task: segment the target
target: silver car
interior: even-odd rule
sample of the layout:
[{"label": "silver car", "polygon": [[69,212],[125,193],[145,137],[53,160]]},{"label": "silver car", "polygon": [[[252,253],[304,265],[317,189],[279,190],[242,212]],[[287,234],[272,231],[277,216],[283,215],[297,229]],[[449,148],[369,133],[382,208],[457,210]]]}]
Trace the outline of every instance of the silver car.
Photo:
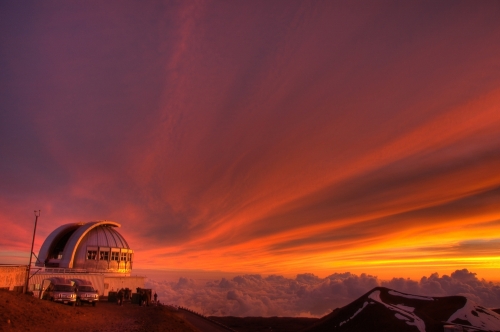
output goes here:
[{"label": "silver car", "polygon": [[95,307],[99,300],[99,296],[97,290],[95,290],[91,282],[87,280],[79,279],[71,279],[75,284],[75,288],[77,296],[77,305],[83,305],[83,303],[87,303],[91,304]]},{"label": "silver car", "polygon": [[56,302],[60,302],[66,304],[75,305],[77,297],[73,283],[69,280],[62,278],[52,278],[44,280],[43,287],[42,299],[46,300],[50,300]]}]

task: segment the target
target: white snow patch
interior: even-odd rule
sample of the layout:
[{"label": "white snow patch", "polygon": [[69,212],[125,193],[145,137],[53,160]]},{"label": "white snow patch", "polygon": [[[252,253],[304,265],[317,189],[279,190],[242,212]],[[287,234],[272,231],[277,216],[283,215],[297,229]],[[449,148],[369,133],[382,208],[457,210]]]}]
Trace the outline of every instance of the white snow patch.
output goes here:
[{"label": "white snow patch", "polygon": [[[414,308],[406,307],[412,309],[411,312],[408,312],[404,309],[394,305],[388,304],[382,301],[380,297],[380,291],[377,290],[371,293],[368,297],[373,300],[383,305],[389,309],[396,312],[395,317],[401,320],[407,321],[406,324],[417,327],[420,332],[426,332],[425,323],[422,319],[413,313]],[[404,307],[406,306],[401,306]]]},{"label": "white snow patch", "polygon": [[395,306],[405,311],[410,312],[414,312],[415,308],[406,306],[401,304],[396,304]]},{"label": "white snow patch", "polygon": [[363,306],[356,311],[350,318],[340,323],[339,326],[341,326],[346,323],[352,319],[357,315],[369,304],[368,302],[364,302]]},{"label": "white snow patch", "polygon": [[397,314],[396,312],[395,317],[401,320],[403,320],[408,321],[409,319],[409,318],[398,313]]},{"label": "white snow patch", "polygon": [[[448,322],[452,322],[457,319],[467,320],[472,326],[491,331],[500,331],[500,316],[494,312],[487,309],[479,308],[476,303],[468,299],[465,304],[461,309],[456,311],[453,315],[449,317]],[[477,316],[472,313],[474,311],[477,315]]]},{"label": "white snow patch", "polygon": [[409,299],[415,299],[422,300],[433,301],[435,300],[431,297],[417,296],[416,295],[404,294],[396,291],[390,290],[388,293],[391,295],[408,298]]},{"label": "white snow patch", "polygon": [[385,303],[383,303],[380,297],[380,291],[377,290],[377,291],[372,292],[368,297],[373,300],[377,302],[379,302],[385,305]]}]

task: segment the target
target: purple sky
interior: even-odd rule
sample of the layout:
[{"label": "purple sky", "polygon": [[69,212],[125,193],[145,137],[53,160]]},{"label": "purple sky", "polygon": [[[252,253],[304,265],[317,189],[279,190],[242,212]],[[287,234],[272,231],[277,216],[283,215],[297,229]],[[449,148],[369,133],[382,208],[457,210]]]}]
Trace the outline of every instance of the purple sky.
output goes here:
[{"label": "purple sky", "polygon": [[61,223],[107,219],[123,224],[121,231],[135,251],[137,268],[172,268],[292,274],[308,271],[323,276],[336,272],[368,272],[382,276],[411,276],[467,268],[489,278],[499,274],[500,224],[500,3],[493,1],[383,2],[215,1],[101,2],[3,1],[0,5],[0,224],[6,236],[0,239],[0,258],[6,262],[27,263],[35,210],[42,209],[35,247],[37,253],[45,237]]}]

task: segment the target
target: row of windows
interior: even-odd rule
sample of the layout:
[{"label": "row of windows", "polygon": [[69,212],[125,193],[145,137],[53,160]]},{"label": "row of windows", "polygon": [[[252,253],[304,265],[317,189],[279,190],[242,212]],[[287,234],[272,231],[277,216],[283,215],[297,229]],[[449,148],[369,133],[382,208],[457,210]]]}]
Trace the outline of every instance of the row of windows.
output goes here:
[{"label": "row of windows", "polygon": [[87,260],[97,260],[99,256],[99,260],[110,261],[108,260],[115,261],[132,261],[132,253],[129,253],[111,252],[111,256],[109,256],[110,252],[108,251],[101,251],[99,252],[95,250],[88,250],[87,253]]}]

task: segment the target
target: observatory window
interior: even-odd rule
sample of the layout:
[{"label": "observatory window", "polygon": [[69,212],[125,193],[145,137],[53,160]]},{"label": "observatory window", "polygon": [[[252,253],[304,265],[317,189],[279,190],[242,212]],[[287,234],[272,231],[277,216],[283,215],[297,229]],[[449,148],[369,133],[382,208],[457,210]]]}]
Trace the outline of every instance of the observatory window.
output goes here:
[{"label": "observatory window", "polygon": [[109,259],[109,252],[107,251],[100,251],[100,260],[103,260],[108,261]]},{"label": "observatory window", "polygon": [[127,255],[127,253],[121,253],[121,261],[126,261]]},{"label": "observatory window", "polygon": [[114,261],[118,261],[119,259],[119,252],[112,252],[111,255],[111,260]]},{"label": "observatory window", "polygon": [[88,250],[87,253],[87,259],[90,260],[96,260],[97,256],[97,251],[93,250]]}]

